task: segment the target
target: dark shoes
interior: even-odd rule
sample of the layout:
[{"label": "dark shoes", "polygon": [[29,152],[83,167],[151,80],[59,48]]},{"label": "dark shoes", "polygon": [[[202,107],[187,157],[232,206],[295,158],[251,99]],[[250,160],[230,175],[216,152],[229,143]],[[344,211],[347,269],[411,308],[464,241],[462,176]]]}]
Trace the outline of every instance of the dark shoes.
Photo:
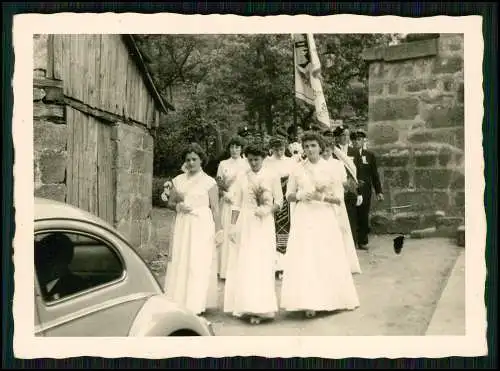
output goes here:
[{"label": "dark shoes", "polygon": [[358,244],[357,247],[360,250],[368,251],[369,249],[367,245],[368,244]]}]

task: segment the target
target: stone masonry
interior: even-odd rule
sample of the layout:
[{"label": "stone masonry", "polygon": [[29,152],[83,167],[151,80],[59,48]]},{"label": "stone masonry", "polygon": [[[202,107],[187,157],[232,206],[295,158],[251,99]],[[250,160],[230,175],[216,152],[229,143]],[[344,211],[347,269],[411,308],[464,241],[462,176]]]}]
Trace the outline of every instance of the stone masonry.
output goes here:
[{"label": "stone masonry", "polygon": [[[48,72],[48,35],[34,35],[33,121],[34,137],[34,196],[67,202],[66,174],[68,163],[71,154],[67,152],[68,130],[65,114],[66,107],[62,81],[53,79]],[[157,246],[157,234],[151,223],[153,156],[153,139],[146,126],[117,122],[113,126],[112,142],[114,146],[114,167],[116,183],[114,187],[116,194],[115,227],[126,236],[131,244],[143,255]]]},{"label": "stone masonry", "polygon": [[46,77],[47,53],[47,35],[34,36],[34,72],[33,99],[34,173],[34,196],[48,198],[64,202],[66,198],[66,169],[68,155],[66,149],[68,133],[65,117],[65,111],[63,89],[61,81],[54,80]]},{"label": "stone masonry", "polygon": [[113,130],[113,139],[116,150],[115,168],[116,174],[116,201],[115,224],[118,230],[126,236],[134,247],[143,249],[157,245],[157,235],[151,221],[152,199],[153,153],[153,138],[145,127],[135,126],[122,123],[117,123]]},{"label": "stone masonry", "polygon": [[441,34],[430,38],[388,47],[366,50],[364,56],[369,63],[369,114],[368,133],[370,148],[376,153],[386,201],[382,203],[373,202],[372,227],[374,232],[407,233],[411,230],[430,227],[439,222],[455,226],[461,223],[464,216],[465,200],[464,191],[464,92],[463,69],[463,34]]}]

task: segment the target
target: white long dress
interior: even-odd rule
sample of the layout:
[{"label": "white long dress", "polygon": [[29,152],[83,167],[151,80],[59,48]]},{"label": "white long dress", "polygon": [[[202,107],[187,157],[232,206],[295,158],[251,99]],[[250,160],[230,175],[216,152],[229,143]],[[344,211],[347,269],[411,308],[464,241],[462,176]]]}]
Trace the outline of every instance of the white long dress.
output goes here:
[{"label": "white long dress", "polygon": [[[329,203],[318,201],[299,201],[296,206],[287,248],[282,286],[280,307],[288,311],[310,310],[321,311],[331,311],[341,309],[353,309],[359,306],[359,300],[352,275],[335,209]],[[306,160],[290,178],[287,188],[287,194],[294,193],[298,190],[304,192],[312,192],[318,184],[326,186],[328,193],[335,191],[335,180],[337,176],[330,163],[321,158],[316,164]]]},{"label": "white long dress", "polygon": [[[229,239],[228,234],[231,221],[232,208],[232,201],[221,196],[220,201],[221,224],[223,229],[223,241],[218,250],[218,274],[221,279],[225,279],[226,275],[228,258],[229,251],[232,243]],[[217,173],[217,177],[222,177],[231,181],[232,185],[229,187],[228,194],[231,195],[231,190],[237,177],[246,170],[248,169],[248,163],[246,159],[242,158],[236,159],[230,158],[220,162]]]},{"label": "white long dress", "polygon": [[[265,167],[275,175],[281,179],[290,176],[298,162],[296,161],[298,160],[288,157],[277,158],[273,156],[266,158],[263,165]],[[277,249],[276,254],[275,267],[275,271],[283,271],[283,260],[284,254]],[[283,206],[288,208],[288,216],[289,224],[291,221],[291,210],[294,205],[289,204],[291,203],[286,202]],[[279,231],[275,232],[279,234]]]},{"label": "white long dress", "polygon": [[230,250],[224,298],[224,311],[238,317],[245,315],[257,315],[261,317],[273,317],[278,309],[277,296],[275,290],[274,264],[276,247],[274,218],[271,212],[262,217],[256,216],[255,212],[257,205],[252,190],[253,185],[259,184],[267,189],[269,198],[279,205],[283,199],[279,179],[265,169],[261,169],[257,174],[250,170],[237,180],[235,187],[235,205],[240,211],[237,221],[236,228],[238,232],[237,240]]},{"label": "white long dress", "polygon": [[215,225],[212,212],[209,206],[209,190],[216,184],[215,180],[202,171],[192,177],[185,173],[179,175],[173,179],[174,189],[184,195],[184,202],[193,209],[191,213],[177,213],[173,233],[172,260],[167,268],[167,272],[165,280],[165,287],[166,293],[170,300],[183,306],[197,314],[204,312],[208,308],[217,308],[217,278],[216,274],[217,266],[215,238]]},{"label": "white long dress", "polygon": [[344,165],[340,160],[330,157],[329,161],[332,163],[334,170],[337,175],[335,179],[335,191],[340,197],[341,201],[341,205],[333,205],[337,213],[338,220],[342,233],[347,256],[351,268],[351,272],[359,274],[362,273],[357,254],[346,207],[344,200],[344,184],[347,180],[347,173]]}]

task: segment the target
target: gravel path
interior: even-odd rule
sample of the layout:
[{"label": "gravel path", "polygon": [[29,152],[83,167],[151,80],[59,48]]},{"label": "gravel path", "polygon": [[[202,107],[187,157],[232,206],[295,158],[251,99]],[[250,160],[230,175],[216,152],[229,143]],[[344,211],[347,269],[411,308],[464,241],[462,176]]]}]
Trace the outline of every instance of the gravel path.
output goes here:
[{"label": "gravel path", "polygon": [[[368,252],[362,251],[358,252],[363,274],[354,276],[362,307],[352,312],[343,312],[307,320],[281,312],[274,321],[253,326],[219,311],[209,312],[206,317],[212,321],[217,335],[294,336],[301,335],[318,336],[322,335],[331,336],[353,335],[357,336],[382,335],[391,335],[406,336],[425,335],[430,320],[456,260],[462,249],[446,238],[407,239],[401,256],[393,253],[392,235],[372,236],[370,244],[371,248]],[[159,226],[159,237],[167,244],[171,226],[171,216],[167,210],[155,209],[154,216]],[[219,302],[222,307],[224,283],[219,282]],[[276,281],[276,288],[279,295],[280,289],[280,281]],[[465,287],[462,296],[459,300],[465,301]]]}]

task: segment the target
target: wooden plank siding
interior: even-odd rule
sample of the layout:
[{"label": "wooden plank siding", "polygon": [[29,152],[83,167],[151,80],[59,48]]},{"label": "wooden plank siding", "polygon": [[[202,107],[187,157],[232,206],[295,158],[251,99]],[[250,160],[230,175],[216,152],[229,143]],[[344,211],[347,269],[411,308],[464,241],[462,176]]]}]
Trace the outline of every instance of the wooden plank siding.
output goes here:
[{"label": "wooden plank siding", "polygon": [[102,110],[133,121],[149,127],[156,126],[156,120],[160,112],[143,79],[142,73],[131,56],[128,48],[122,40],[121,35],[112,34],[70,35],[57,34],[50,38],[51,45],[48,49],[50,62],[53,70],[53,76],[57,79],[64,81],[64,93],[67,97],[96,109]]},{"label": "wooden plank siding", "polygon": [[114,170],[113,166],[114,150],[112,143],[112,127],[93,117],[67,106],[66,111],[67,123],[70,135],[67,143],[68,157],[67,177],[66,181],[67,189],[67,202],[100,217],[112,224],[114,223],[115,192],[114,187]]}]

